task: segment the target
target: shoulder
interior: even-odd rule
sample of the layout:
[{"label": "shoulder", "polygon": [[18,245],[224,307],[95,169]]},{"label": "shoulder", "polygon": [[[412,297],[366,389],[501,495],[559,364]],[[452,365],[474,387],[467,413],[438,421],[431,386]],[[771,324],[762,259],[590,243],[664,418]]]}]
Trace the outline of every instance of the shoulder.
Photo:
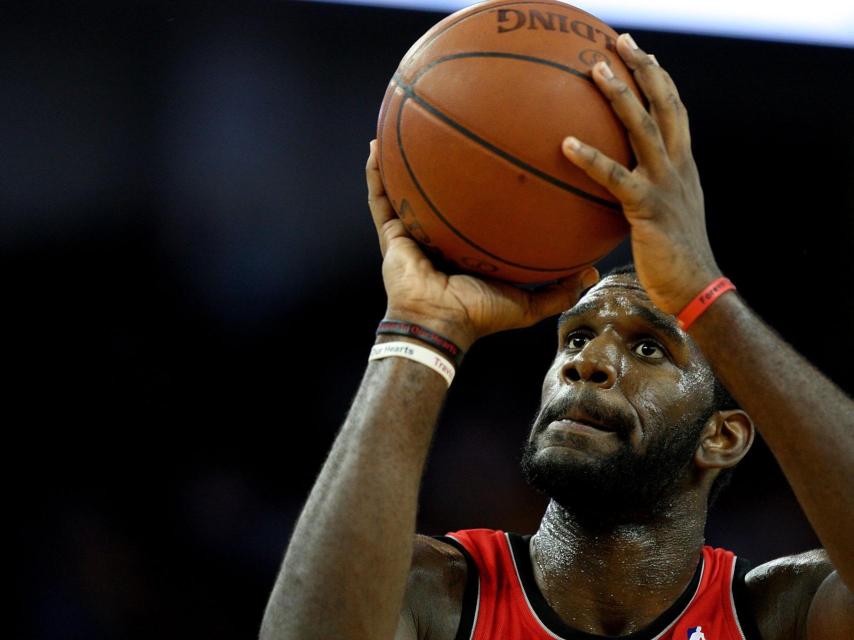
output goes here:
[{"label": "shoulder", "polygon": [[417,590],[421,588],[438,588],[454,591],[464,586],[468,572],[468,565],[466,556],[462,548],[454,544],[448,537],[433,537],[422,535],[416,535],[413,544],[413,552],[408,585]]},{"label": "shoulder", "polygon": [[449,538],[435,538],[416,534],[414,539],[412,561],[406,587],[404,606],[410,615],[419,639],[440,640],[454,640],[459,626],[470,577],[476,572],[462,546]]},{"label": "shoulder", "polygon": [[761,565],[748,572],[744,579],[746,602],[763,640],[775,640],[779,638],[807,639],[807,623],[813,598],[826,578],[834,571],[825,550],[819,549],[777,559]]}]

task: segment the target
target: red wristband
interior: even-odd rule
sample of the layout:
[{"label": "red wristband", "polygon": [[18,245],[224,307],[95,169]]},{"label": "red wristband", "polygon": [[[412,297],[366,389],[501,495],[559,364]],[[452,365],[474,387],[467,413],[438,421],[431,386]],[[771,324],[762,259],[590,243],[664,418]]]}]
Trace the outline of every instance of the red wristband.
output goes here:
[{"label": "red wristband", "polygon": [[714,301],[725,293],[736,288],[732,282],[726,277],[721,277],[714,280],[693,299],[677,316],[677,321],[681,329],[686,330],[694,323],[699,316],[703,314]]}]

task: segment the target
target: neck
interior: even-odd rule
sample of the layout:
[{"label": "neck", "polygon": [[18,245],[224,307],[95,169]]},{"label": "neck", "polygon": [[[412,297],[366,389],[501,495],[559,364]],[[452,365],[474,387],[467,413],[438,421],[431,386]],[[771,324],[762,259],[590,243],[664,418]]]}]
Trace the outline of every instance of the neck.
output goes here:
[{"label": "neck", "polygon": [[624,635],[642,629],[652,622],[682,594],[695,573],[704,541],[705,509],[699,508],[690,495],[680,500],[675,500],[654,519],[592,527],[553,500],[549,504],[538,530],[531,540],[530,553],[536,581],[547,602],[569,626],[591,633],[606,635]]}]

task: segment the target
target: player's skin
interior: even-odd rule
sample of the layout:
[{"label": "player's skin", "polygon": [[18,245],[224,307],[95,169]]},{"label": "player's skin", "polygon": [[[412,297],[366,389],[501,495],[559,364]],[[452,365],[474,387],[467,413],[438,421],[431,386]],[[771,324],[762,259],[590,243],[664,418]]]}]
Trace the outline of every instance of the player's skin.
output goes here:
[{"label": "player's skin", "polygon": [[[660,336],[648,318],[628,311],[633,307],[673,316],[720,273],[706,235],[702,191],[691,151],[687,114],[669,75],[624,35],[616,46],[651,105],[648,110],[600,65],[594,68],[592,77],[628,130],[638,163],[631,171],[582,143],[564,142],[564,155],[619,198],[631,227],[632,252],[642,290],[627,275],[605,279],[584,296],[585,317],[571,318],[561,327],[562,343],[543,384],[544,399],[578,384],[620,392],[616,397],[636,408],[640,425],[653,402],[674,419],[708,401],[709,388],[696,385],[680,396],[673,390],[713,370],[744,410],[718,412],[706,422],[679,498],[656,521],[627,524],[593,535],[573,515],[552,501],[530,546],[537,583],[547,601],[570,626],[593,634],[624,635],[648,625],[682,593],[692,577],[703,541],[706,494],[716,474],[740,461],[751,444],[754,421],[779,463],[825,549],[764,564],[746,576],[753,608],[763,640],[849,638],[854,627],[854,496],[850,490],[854,463],[854,403],[766,326],[734,292],[723,295],[685,332],[666,338],[673,359],[657,367],[638,357],[636,335]],[[467,566],[455,548],[414,533],[418,494],[427,454],[447,388],[441,376],[422,365],[397,357],[369,363],[353,405],[299,518],[265,613],[261,636],[266,639],[453,639],[460,616]],[[574,305],[582,288],[596,273],[584,273],[537,295],[468,276],[449,276],[436,271],[394,213],[383,191],[373,144],[367,167],[369,202],[380,240],[389,317],[423,324],[468,348],[479,336],[531,324]],[[563,456],[567,461],[603,455],[609,447],[608,433],[575,438],[572,446],[548,446],[547,435],[533,431],[539,455]],[[594,330],[587,341],[572,342],[573,323],[582,322]],[[629,441],[642,451],[644,435],[639,430]],[[648,576],[649,584],[637,589],[637,576]]]}]

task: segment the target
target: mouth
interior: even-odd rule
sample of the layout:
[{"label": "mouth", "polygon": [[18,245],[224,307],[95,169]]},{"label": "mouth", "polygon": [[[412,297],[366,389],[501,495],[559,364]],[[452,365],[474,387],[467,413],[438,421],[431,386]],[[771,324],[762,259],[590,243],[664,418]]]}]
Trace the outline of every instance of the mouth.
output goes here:
[{"label": "mouth", "polygon": [[560,420],[569,421],[588,426],[599,430],[612,432],[617,430],[615,426],[608,424],[603,418],[603,416],[594,417],[587,411],[585,411],[579,407],[577,407],[567,412],[566,415],[560,417]]},{"label": "mouth", "polygon": [[547,428],[551,430],[558,431],[582,433],[614,433],[616,429],[608,425],[595,422],[587,418],[573,418],[567,417],[561,419],[555,420],[549,423]]},{"label": "mouth", "polygon": [[544,406],[539,422],[539,429],[543,432],[550,432],[562,440],[561,435],[567,435],[572,433],[605,436],[611,434],[621,439],[627,438],[634,429],[634,421],[628,411],[622,409],[612,400],[589,396],[570,396],[565,396],[552,399]]}]

